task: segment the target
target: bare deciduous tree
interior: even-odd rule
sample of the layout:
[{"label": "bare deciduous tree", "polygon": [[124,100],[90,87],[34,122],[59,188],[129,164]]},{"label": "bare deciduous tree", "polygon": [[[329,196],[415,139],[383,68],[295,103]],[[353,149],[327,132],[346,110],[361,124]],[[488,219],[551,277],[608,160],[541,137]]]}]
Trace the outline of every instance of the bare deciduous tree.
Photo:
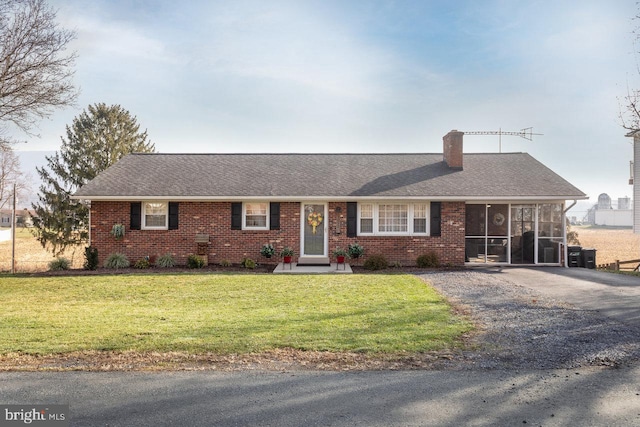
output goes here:
[{"label": "bare deciduous tree", "polygon": [[26,194],[29,189],[28,179],[21,170],[19,158],[14,151],[6,147],[0,147],[0,209],[8,208],[12,199],[14,183],[17,195],[19,199]]},{"label": "bare deciduous tree", "polygon": [[28,135],[33,135],[33,130],[39,119],[50,117],[55,109],[73,105],[78,94],[72,82],[76,53],[65,53],[67,46],[75,37],[75,33],[59,27],[55,21],[56,13],[44,0],[0,0],[0,145],[5,146],[16,140],[10,136],[9,126],[13,125]]}]

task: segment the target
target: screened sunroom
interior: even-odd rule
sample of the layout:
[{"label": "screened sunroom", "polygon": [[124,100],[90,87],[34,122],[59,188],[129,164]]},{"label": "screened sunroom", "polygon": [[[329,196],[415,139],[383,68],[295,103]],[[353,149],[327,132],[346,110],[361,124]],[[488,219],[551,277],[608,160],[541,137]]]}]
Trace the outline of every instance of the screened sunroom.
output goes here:
[{"label": "screened sunroom", "polygon": [[561,263],[563,258],[562,254],[565,242],[565,229],[563,225],[564,203],[470,203],[466,204],[465,251],[465,262],[471,264],[542,264],[557,265]]}]

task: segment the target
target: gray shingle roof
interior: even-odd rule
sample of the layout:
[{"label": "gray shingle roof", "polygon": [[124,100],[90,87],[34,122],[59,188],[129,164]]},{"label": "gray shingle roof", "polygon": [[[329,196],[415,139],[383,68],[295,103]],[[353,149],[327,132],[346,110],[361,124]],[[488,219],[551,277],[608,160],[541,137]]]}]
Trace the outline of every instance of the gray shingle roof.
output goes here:
[{"label": "gray shingle roof", "polygon": [[402,198],[418,197],[467,200],[472,199],[577,199],[586,198],[584,193],[526,153],[503,153],[499,154],[464,154],[464,170],[454,170],[447,167],[441,154],[132,154],[125,157],[78,190],[74,196],[90,200],[158,198],[175,199],[212,199],[265,198],[274,199],[304,198],[353,199],[361,197]]}]

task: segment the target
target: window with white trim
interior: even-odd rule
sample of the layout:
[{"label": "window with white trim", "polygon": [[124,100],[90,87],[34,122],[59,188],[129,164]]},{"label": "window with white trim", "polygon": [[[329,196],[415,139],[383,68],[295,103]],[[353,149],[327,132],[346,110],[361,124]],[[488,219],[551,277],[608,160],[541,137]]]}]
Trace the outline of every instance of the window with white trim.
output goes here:
[{"label": "window with white trim", "polygon": [[365,233],[373,233],[373,225],[374,217],[373,213],[374,209],[373,208],[373,204],[363,204],[359,206],[360,210],[360,217],[359,221],[360,227],[360,232],[364,234]]},{"label": "window with white trim", "polygon": [[269,227],[269,203],[243,203],[243,229],[267,230]]},{"label": "window with white trim", "polygon": [[144,202],[142,205],[142,216],[143,220],[142,227],[144,229],[168,229],[168,202]]},{"label": "window with white trim", "polygon": [[413,215],[413,234],[427,234],[427,204],[414,204]]},{"label": "window with white trim", "polygon": [[363,235],[428,235],[428,203],[422,203],[411,204],[403,203],[363,203],[358,205],[358,234]]}]

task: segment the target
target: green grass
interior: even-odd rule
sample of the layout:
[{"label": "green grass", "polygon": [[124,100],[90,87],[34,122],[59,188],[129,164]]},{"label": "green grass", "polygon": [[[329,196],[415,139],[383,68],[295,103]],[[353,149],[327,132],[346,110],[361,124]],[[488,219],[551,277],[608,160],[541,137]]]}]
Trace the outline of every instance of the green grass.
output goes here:
[{"label": "green grass", "polygon": [[453,315],[450,307],[440,295],[418,278],[407,275],[298,276],[157,274],[153,275],[55,277],[0,277],[0,354],[14,353],[45,354],[92,350],[105,351],[180,351],[192,353],[216,352],[221,354],[259,352],[280,348],[327,351],[351,351],[373,353],[417,352],[456,347],[461,335],[471,329],[470,323]]}]

